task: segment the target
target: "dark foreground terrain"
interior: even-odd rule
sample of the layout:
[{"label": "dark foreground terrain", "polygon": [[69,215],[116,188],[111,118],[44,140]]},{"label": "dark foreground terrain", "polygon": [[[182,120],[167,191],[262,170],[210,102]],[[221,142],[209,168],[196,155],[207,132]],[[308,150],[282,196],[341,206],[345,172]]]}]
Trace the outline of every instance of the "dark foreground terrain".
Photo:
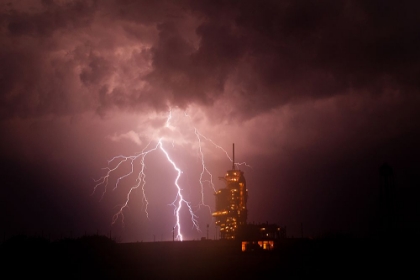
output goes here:
[{"label": "dark foreground terrain", "polygon": [[173,242],[129,243],[116,243],[104,236],[89,236],[76,239],[67,239],[51,242],[43,238],[16,236],[0,244],[1,267],[0,279],[22,279],[26,278],[49,279],[201,279],[314,279],[352,279],[356,278],[371,279],[396,277],[400,279],[416,279],[418,275],[418,248],[416,240],[331,238],[317,239],[283,239],[273,251],[262,251],[242,252],[240,244],[216,240]]}]

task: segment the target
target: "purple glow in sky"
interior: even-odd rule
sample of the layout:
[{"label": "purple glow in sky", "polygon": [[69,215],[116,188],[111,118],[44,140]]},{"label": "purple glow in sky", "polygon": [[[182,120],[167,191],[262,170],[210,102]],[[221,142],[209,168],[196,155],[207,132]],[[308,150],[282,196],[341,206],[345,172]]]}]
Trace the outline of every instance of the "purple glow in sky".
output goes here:
[{"label": "purple glow in sky", "polygon": [[[177,172],[164,153],[156,151],[145,156],[147,218],[142,190],[137,188],[124,212],[124,228],[121,222],[112,223],[112,218],[126,201],[128,191],[136,182],[125,177],[114,191],[115,180],[131,169],[129,165],[114,174],[106,195],[92,191],[108,160],[118,155],[137,155],[151,141],[172,139],[162,145],[183,173],[179,179],[186,198],[194,208],[200,228],[210,225],[210,238],[217,234],[208,207],[197,207],[202,204],[201,189],[205,192],[204,204],[214,207],[213,190],[206,181],[212,173],[215,189],[223,188],[223,182],[216,179],[232,167],[230,160],[214,143],[229,152],[235,142],[237,162],[247,162],[252,168],[243,165],[249,193],[249,222],[269,222],[287,226],[288,235],[300,236],[302,224],[305,236],[318,236],[332,231],[366,236],[376,224],[380,184],[379,167],[386,161],[393,167],[398,197],[398,208],[402,230],[419,229],[418,188],[419,183],[420,101],[420,35],[419,4],[412,1],[221,1],[139,1],[119,0],[97,1],[14,1],[0,0],[0,153],[1,221],[5,236],[24,232],[30,234],[45,232],[54,236],[112,232],[122,242],[134,241],[171,240],[174,221],[173,204],[177,189],[173,187]],[[187,207],[183,207],[179,216],[185,221],[183,239],[198,239],[207,234],[194,230]],[[201,151],[194,128],[203,136]],[[173,114],[169,126],[165,125],[171,109]],[[203,173],[202,156],[208,169]]]}]

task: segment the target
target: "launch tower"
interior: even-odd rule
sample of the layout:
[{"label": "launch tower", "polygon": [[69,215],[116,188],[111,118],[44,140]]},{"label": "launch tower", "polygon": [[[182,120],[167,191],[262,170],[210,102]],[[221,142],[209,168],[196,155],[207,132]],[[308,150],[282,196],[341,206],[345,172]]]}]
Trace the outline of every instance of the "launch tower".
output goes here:
[{"label": "launch tower", "polygon": [[226,186],[215,193],[216,199],[216,210],[212,215],[216,220],[216,225],[220,227],[220,239],[234,239],[238,237],[238,230],[241,226],[246,225],[247,217],[247,203],[248,191],[246,187],[246,182],[243,171],[235,168],[235,156],[234,143],[233,145],[233,150],[232,169],[227,171],[224,177],[219,177],[220,179],[225,181]]}]

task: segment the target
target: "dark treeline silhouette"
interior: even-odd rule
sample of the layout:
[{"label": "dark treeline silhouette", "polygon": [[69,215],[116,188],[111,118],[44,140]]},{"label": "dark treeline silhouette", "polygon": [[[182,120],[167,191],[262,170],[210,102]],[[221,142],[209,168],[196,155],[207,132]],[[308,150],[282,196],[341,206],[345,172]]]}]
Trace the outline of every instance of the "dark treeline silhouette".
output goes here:
[{"label": "dark treeline silhouette", "polygon": [[419,204],[420,190],[417,184],[411,180],[407,180],[401,175],[398,180],[394,169],[389,163],[385,162],[379,167],[379,183],[376,208],[376,216],[372,222],[370,236],[382,239],[393,239],[397,240],[406,239],[417,239],[420,235],[420,202]]},{"label": "dark treeline silhouette", "polygon": [[237,241],[217,240],[151,242],[119,243],[113,238],[97,234],[83,236],[78,238],[68,237],[54,240],[41,236],[16,235],[4,240],[0,245],[0,268],[2,279],[23,279],[30,278],[53,279],[231,279],[344,279],[364,278],[371,279],[385,278],[410,279],[418,278],[417,266],[418,238],[420,233],[418,219],[419,209],[418,202],[419,189],[399,188],[394,177],[394,171],[390,165],[384,164],[379,168],[380,180],[378,191],[377,219],[372,224],[372,234],[359,238],[344,232],[327,232],[315,238],[303,238],[303,224],[301,238],[284,237],[277,239],[273,250],[267,251],[262,249],[256,244],[250,251],[242,252],[241,243]]},{"label": "dark treeline silhouette", "polygon": [[15,279],[21,276],[38,276],[46,278],[64,278],[81,279],[90,276],[95,277],[107,274],[107,266],[113,262],[109,257],[114,256],[116,242],[104,236],[97,235],[89,236],[84,236],[76,239],[68,238],[61,239],[57,241],[50,241],[46,238],[37,236],[33,237],[22,235],[18,235],[12,237],[1,244],[1,263],[4,268],[3,273],[8,270]]},{"label": "dark treeline silhouette", "polygon": [[284,238],[277,243],[275,249],[271,251],[256,250],[242,253],[240,243],[220,240],[201,240],[203,241],[118,243],[104,236],[95,235],[72,239],[64,239],[52,242],[45,238],[39,237],[15,236],[7,240],[0,246],[2,275],[11,275],[17,279],[27,278],[56,279],[238,279],[280,278],[287,279],[306,279],[317,277],[332,279],[354,278],[363,275],[363,278],[375,278],[393,275],[403,279],[416,272],[417,265],[416,259],[411,257],[417,253],[418,247],[414,239],[367,239],[353,238],[337,235],[315,239],[299,238]]}]

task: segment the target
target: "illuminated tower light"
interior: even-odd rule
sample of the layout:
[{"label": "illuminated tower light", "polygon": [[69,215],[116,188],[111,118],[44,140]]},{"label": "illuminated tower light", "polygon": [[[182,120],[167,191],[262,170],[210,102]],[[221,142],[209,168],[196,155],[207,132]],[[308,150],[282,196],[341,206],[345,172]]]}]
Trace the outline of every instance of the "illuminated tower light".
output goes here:
[{"label": "illuminated tower light", "polygon": [[221,189],[215,193],[216,197],[216,211],[212,214],[216,219],[216,225],[219,225],[222,233],[222,238],[227,239],[235,239],[237,236],[237,225],[245,225],[247,218],[247,208],[246,210],[247,196],[246,182],[242,171],[234,168],[236,167],[234,160],[234,143],[233,148],[232,169],[227,171],[224,177],[220,177],[220,179],[224,180],[226,184],[225,188]]}]

